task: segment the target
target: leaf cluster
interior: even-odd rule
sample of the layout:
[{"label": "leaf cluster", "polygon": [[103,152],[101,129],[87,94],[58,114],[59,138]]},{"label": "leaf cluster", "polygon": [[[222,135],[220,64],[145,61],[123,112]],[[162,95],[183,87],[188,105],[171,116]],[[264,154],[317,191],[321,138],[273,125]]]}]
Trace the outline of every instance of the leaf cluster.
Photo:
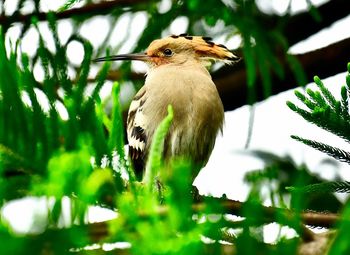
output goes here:
[{"label": "leaf cluster", "polygon": [[[349,131],[350,119],[349,106],[350,78],[349,72],[346,76],[346,85],[341,87],[341,99],[337,100],[332,94],[324,85],[322,81],[316,76],[315,76],[314,80],[320,91],[315,91],[311,89],[306,89],[306,95],[296,90],[295,94],[300,101],[308,108],[308,110],[302,109],[291,102],[287,102],[288,107],[296,112],[306,120],[329,132],[333,133],[347,142],[350,142],[350,135]],[[323,152],[340,161],[345,162],[350,164],[350,153],[344,150],[330,145],[296,136],[291,137],[295,139]],[[348,73],[350,70],[350,62],[348,65]]]},{"label": "leaf cluster", "polygon": [[[32,235],[16,233],[4,217],[0,217],[0,240],[7,244],[0,248],[0,253],[7,254],[115,254],[297,254],[300,238],[286,239],[280,237],[275,245],[264,244],[263,226],[271,222],[292,228],[303,238],[307,235],[298,210],[292,212],[278,208],[267,208],[263,206],[264,197],[259,192],[264,179],[273,180],[279,178],[278,169],[295,169],[295,165],[284,162],[271,166],[267,171],[246,177],[252,183],[252,192],[245,203],[235,203],[224,198],[205,197],[200,203],[194,203],[191,180],[191,166],[187,161],[175,160],[166,166],[162,160],[163,143],[174,116],[170,105],[166,117],[157,130],[151,149],[144,183],[137,183],[124,151],[124,128],[119,83],[114,83],[111,95],[113,106],[111,112],[105,113],[106,102],[100,97],[100,92],[109,74],[110,65],[107,63],[100,68],[92,84],[90,79],[91,59],[105,51],[113,53],[127,40],[130,30],[116,47],[108,51],[109,32],[98,49],[94,49],[90,42],[79,35],[79,26],[92,17],[81,15],[71,17],[74,23],[72,35],[63,43],[59,38],[56,16],[75,5],[79,0],[67,0],[58,13],[50,13],[44,17],[40,13],[40,0],[34,0],[34,13],[29,20],[24,20],[20,35],[20,39],[32,28],[39,34],[39,44],[32,57],[22,53],[20,40],[10,49],[5,46],[5,36],[12,23],[5,24],[0,39],[0,207],[4,208],[12,201],[23,198],[46,199],[47,209],[35,218],[35,224],[38,231]],[[156,37],[168,30],[175,17],[185,15],[190,23],[186,31],[194,34],[219,35],[224,31],[228,39],[240,33],[242,37],[242,49],[245,55],[249,86],[251,90],[251,102],[257,75],[254,66],[259,66],[259,72],[264,81],[266,96],[271,92],[271,72],[283,77],[276,51],[286,52],[288,47],[278,28],[267,32],[263,25],[264,16],[260,14],[254,1],[234,1],[232,6],[220,1],[210,1],[204,5],[198,0],[185,1],[173,1],[170,9],[162,14],[158,7],[159,1],[140,2],[132,7],[108,9],[112,28],[126,12],[132,16],[141,11],[148,12],[147,24],[135,47],[135,51],[142,50]],[[95,205],[111,209],[117,214],[114,219],[98,223],[87,222],[88,210]],[[84,48],[84,55],[81,65],[75,66],[68,60],[67,49],[70,42],[77,42]],[[39,20],[46,20],[54,43],[54,49],[49,49],[45,36],[41,33]],[[283,184],[273,194],[280,193],[282,187],[294,185],[298,177],[289,175]],[[43,81],[38,81],[34,75],[34,67],[39,64],[45,71]],[[19,0],[14,17],[20,15],[26,0]],[[329,93],[323,96],[325,104],[336,103]],[[345,97],[335,109],[345,114]],[[290,58],[289,62],[301,78],[295,59]],[[116,245],[109,252],[105,245],[109,243]],[[238,220],[231,220],[233,214],[243,216]],[[327,123],[329,130],[335,130],[335,124]],[[69,71],[72,66],[75,71],[74,77],[70,76]],[[130,66],[121,66],[120,71],[126,71]],[[297,203],[301,204],[304,198],[299,195]],[[343,153],[341,157],[345,159],[348,155]],[[157,181],[158,174],[162,179]],[[281,194],[278,198],[283,202]],[[271,196],[271,201],[277,200]]]}]

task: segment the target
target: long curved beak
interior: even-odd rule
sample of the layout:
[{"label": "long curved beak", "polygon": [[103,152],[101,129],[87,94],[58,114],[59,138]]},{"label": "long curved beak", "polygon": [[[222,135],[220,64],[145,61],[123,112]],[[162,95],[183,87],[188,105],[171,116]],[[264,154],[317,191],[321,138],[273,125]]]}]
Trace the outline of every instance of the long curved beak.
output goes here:
[{"label": "long curved beak", "polygon": [[111,61],[128,60],[129,60],[148,61],[150,58],[147,54],[143,53],[135,53],[131,54],[121,54],[119,55],[109,56],[97,58],[93,60],[94,62]]}]

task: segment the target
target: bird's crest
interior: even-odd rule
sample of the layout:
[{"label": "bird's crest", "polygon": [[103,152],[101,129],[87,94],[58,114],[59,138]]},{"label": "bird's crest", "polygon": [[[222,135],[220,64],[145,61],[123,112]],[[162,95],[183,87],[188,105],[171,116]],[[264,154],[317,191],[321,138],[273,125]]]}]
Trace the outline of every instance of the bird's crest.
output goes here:
[{"label": "bird's crest", "polygon": [[185,50],[192,49],[200,58],[207,59],[218,60],[223,61],[227,63],[231,63],[236,62],[240,60],[240,58],[230,51],[229,51],[227,47],[221,44],[214,43],[210,37],[194,36],[190,36],[186,34],[181,34],[179,35],[174,35],[161,39],[156,40],[151,43],[147,51],[147,55],[152,55],[154,52],[160,50],[158,49],[174,46],[181,49]]}]

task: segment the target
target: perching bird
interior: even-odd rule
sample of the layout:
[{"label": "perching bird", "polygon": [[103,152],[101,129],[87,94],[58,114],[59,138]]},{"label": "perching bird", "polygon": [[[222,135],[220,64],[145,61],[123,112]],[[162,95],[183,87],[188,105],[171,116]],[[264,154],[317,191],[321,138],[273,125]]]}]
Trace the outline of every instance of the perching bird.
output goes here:
[{"label": "perching bird", "polygon": [[205,166],[213,149],[217,134],[222,130],[224,119],[224,109],[217,90],[206,67],[210,60],[232,63],[240,59],[223,45],[214,43],[210,37],[190,36],[184,34],[177,36],[173,35],[162,39],[154,40],[149,46],[146,52],[142,54],[125,54],[99,58],[94,61],[137,60],[146,62],[150,66],[144,85],[135,96],[129,108],[127,123],[127,133],[129,145],[129,154],[133,162],[136,171],[143,172],[154,133],[157,127],[167,114],[167,106],[172,105],[174,112],[174,118],[164,144],[164,157],[165,161],[178,156],[190,160],[196,170],[193,177],[197,174],[200,169]]}]

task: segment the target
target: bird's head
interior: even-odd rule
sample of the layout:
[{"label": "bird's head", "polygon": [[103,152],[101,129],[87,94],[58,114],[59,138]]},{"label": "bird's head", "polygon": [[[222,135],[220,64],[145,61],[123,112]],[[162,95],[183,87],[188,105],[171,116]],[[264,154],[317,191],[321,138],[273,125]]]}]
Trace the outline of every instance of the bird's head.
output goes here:
[{"label": "bird's head", "polygon": [[221,61],[228,63],[237,62],[240,58],[227,49],[224,45],[212,43],[212,38],[199,36],[189,36],[185,33],[180,35],[174,35],[153,41],[149,46],[145,53],[137,54],[125,54],[103,57],[95,59],[95,62],[106,61],[129,60],[137,60],[146,62],[152,66],[155,67],[166,64],[182,64],[189,60],[195,60],[201,62],[207,62],[208,60]]}]

